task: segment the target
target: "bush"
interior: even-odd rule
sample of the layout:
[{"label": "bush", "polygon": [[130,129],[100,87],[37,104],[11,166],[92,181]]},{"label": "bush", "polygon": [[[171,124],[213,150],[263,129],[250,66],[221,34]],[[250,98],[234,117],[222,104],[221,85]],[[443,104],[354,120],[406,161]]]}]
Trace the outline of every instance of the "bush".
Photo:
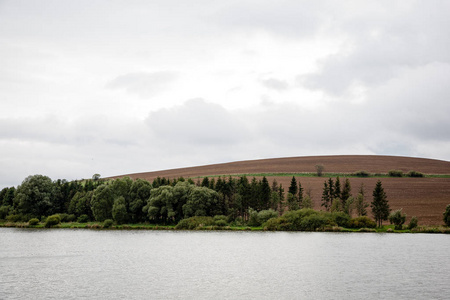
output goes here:
[{"label": "bush", "polygon": [[89,219],[88,215],[84,214],[80,216],[79,216],[77,220],[78,223],[86,223],[90,220]]},{"label": "bush", "polygon": [[417,227],[418,225],[418,221],[417,217],[413,216],[410,221],[409,226],[408,224],[408,229],[411,230]]},{"label": "bush", "polygon": [[8,215],[6,218],[7,221],[12,222],[18,222],[22,220],[22,215],[18,214],[14,214],[12,215]]},{"label": "bush", "polygon": [[8,216],[10,211],[12,207],[8,205],[6,206],[0,206],[0,219],[4,219]]},{"label": "bush", "polygon": [[390,170],[388,173],[389,176],[392,177],[403,177],[403,172],[400,170]]},{"label": "bush", "polygon": [[213,219],[214,221],[214,225],[221,227],[226,226],[228,225],[227,218],[228,220],[227,216],[221,215],[216,215],[216,217],[215,215]]},{"label": "bush", "polygon": [[355,218],[351,219],[348,223],[348,227],[351,228],[374,228],[376,227],[376,223],[373,220],[366,216],[362,216]]},{"label": "bush", "polygon": [[181,220],[175,227],[175,229],[182,229],[191,230],[198,229],[201,227],[206,226],[210,226],[214,225],[214,219],[211,217],[200,216],[197,216],[193,217],[189,217],[191,218]]},{"label": "bush", "polygon": [[352,175],[359,177],[368,177],[371,175],[366,171],[358,171],[356,172]]},{"label": "bush", "polygon": [[278,213],[275,211],[271,209],[267,210],[263,210],[258,213],[258,219],[260,223],[260,225],[268,221],[269,219],[278,217]]},{"label": "bush", "polygon": [[446,210],[444,211],[443,216],[444,223],[448,226],[450,226],[450,204],[446,206]]},{"label": "bush", "polygon": [[44,225],[47,228],[52,227],[61,223],[61,218],[59,214],[55,214],[48,217],[47,218]]},{"label": "bush", "polygon": [[390,223],[395,225],[395,230],[402,230],[404,224],[406,220],[406,214],[404,213],[402,213],[402,208],[391,213],[390,214],[388,218],[390,222]]},{"label": "bush", "polygon": [[423,173],[412,170],[408,172],[407,175],[409,177],[424,177],[424,174]]},{"label": "bush", "polygon": [[28,221],[28,222],[30,226],[34,226],[39,224],[39,219],[35,218],[33,218]]},{"label": "bush", "polygon": [[331,218],[334,222],[337,225],[341,227],[348,227],[348,224],[350,220],[350,216],[347,214],[343,212],[335,212],[331,214]]},{"label": "bush", "polygon": [[222,227],[224,227],[228,225],[226,221],[224,220],[216,220],[214,224],[217,226]]},{"label": "bush", "polygon": [[63,213],[64,214],[59,214],[61,218],[61,222],[73,222],[76,218],[77,217],[73,214],[69,214]]},{"label": "bush", "polygon": [[103,228],[111,228],[113,224],[113,220],[110,219],[106,219],[103,223]]},{"label": "bush", "polygon": [[323,228],[328,223],[329,219],[326,215],[318,213],[319,214],[314,214],[304,218],[301,222],[301,229],[307,231],[314,231],[320,228]]}]

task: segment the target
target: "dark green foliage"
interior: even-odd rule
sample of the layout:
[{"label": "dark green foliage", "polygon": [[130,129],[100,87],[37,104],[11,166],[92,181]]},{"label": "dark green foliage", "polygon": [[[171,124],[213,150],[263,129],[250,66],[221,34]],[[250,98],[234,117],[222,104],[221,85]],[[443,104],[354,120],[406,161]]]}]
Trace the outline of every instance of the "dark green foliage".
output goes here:
[{"label": "dark green foliage", "polygon": [[96,221],[102,222],[107,219],[112,219],[112,208],[114,201],[114,197],[113,192],[110,185],[100,185],[94,192],[91,202],[91,206],[92,212],[94,217]]},{"label": "dark green foliage", "polygon": [[350,216],[347,214],[343,212],[335,212],[331,214],[331,218],[334,222],[337,225],[343,227],[347,227],[350,220]]},{"label": "dark green foliage", "polygon": [[290,193],[294,196],[295,200],[297,197],[298,189],[297,182],[294,176],[293,176],[291,180],[290,186],[288,190],[288,193]]},{"label": "dark green foliage", "polygon": [[213,217],[197,216],[193,217],[181,220],[175,227],[175,229],[179,229],[190,230],[198,229],[201,227],[214,225],[214,221]]},{"label": "dark green foliage", "polygon": [[249,211],[249,218],[248,225],[251,226],[260,226],[269,220],[269,219],[278,217],[278,213],[275,211],[271,209],[267,210],[263,210],[259,212],[250,208]]},{"label": "dark green foliage", "polygon": [[358,171],[353,174],[354,176],[361,177],[369,177],[370,175],[371,174],[366,171],[361,170],[363,171]]},{"label": "dark green foliage", "polygon": [[413,216],[410,221],[409,226],[408,224],[408,229],[411,229],[409,230],[416,228],[418,225],[418,221],[417,217]]},{"label": "dark green foliage", "polygon": [[271,218],[266,222],[265,227],[267,230],[288,231],[313,231],[324,227],[330,225],[334,224],[331,213],[321,211],[317,211],[310,209],[302,209],[295,211],[290,211],[280,217],[276,218]]},{"label": "dark green foliage", "polygon": [[402,213],[402,208],[391,213],[390,214],[388,218],[390,222],[390,223],[395,225],[395,230],[402,230],[403,228],[403,224],[405,223],[406,219],[406,214],[404,213]]},{"label": "dark green foliage", "polygon": [[74,214],[72,214],[60,213],[61,222],[71,222],[75,221],[76,217]]},{"label": "dark green foliage", "polygon": [[286,202],[288,209],[288,210],[293,211],[297,210],[301,207],[299,207],[297,199],[293,194],[289,193],[287,195]]},{"label": "dark green foliage", "polygon": [[324,206],[327,211],[328,211],[331,205],[332,199],[330,195],[330,187],[327,182],[328,181],[325,181],[322,195],[322,204],[320,205]]},{"label": "dark green foliage", "polygon": [[389,176],[392,177],[403,177],[403,171],[399,170],[390,170],[388,173]]},{"label": "dark green foliage", "polygon": [[82,223],[87,223],[89,220],[89,216],[85,214],[84,214],[80,216],[79,216],[77,220],[77,222]]},{"label": "dark green foliage", "polygon": [[376,222],[366,216],[362,216],[355,218],[351,219],[348,223],[348,227],[351,228],[375,228],[377,224],[376,223]]},{"label": "dark green foliage", "polygon": [[61,219],[60,215],[56,214],[48,217],[47,218],[44,225],[46,228],[55,226],[61,223]]},{"label": "dark green foliage", "polygon": [[11,214],[6,217],[6,220],[10,222],[18,222],[23,220],[24,218],[22,214]]},{"label": "dark green foliage", "polygon": [[0,206],[0,219],[5,219],[9,214],[10,216],[10,214],[12,210],[12,206],[8,205],[6,206]]},{"label": "dark green foliage", "polygon": [[416,178],[424,177],[424,174],[423,173],[412,170],[408,172],[407,175],[409,177],[418,177]]},{"label": "dark green foliage", "polygon": [[109,219],[105,219],[107,220],[104,220],[103,224],[103,228],[111,228],[113,224],[113,220]]},{"label": "dark green foliage", "polygon": [[216,212],[221,213],[217,210],[218,198],[218,193],[206,187],[194,187],[188,196],[187,202],[183,205],[182,209],[185,217],[198,216],[208,216],[215,215]]},{"label": "dark green foliage", "polygon": [[18,204],[19,211],[24,214],[30,214],[36,216],[48,215],[52,207],[52,201],[54,192],[54,188],[53,183],[49,177],[41,175],[36,175],[32,176],[28,176],[17,189],[16,194],[15,200]]},{"label": "dark green foliage", "polygon": [[123,224],[127,222],[128,220],[128,214],[127,212],[125,199],[122,195],[114,200],[114,202],[112,210],[112,215],[117,224]]},{"label": "dark green foliage", "polygon": [[35,226],[39,224],[39,219],[35,218],[33,218],[28,221],[28,222],[30,226]]},{"label": "dark green foliage", "polygon": [[351,186],[350,181],[347,177],[345,180],[345,181],[340,197],[340,198],[342,202],[343,206],[345,206],[345,201],[346,203],[347,199],[351,197]]},{"label": "dark green foliage", "polygon": [[382,186],[381,181],[378,180],[373,192],[373,200],[371,204],[373,216],[374,216],[375,220],[378,224],[379,228],[380,227],[382,226],[382,222],[383,220],[387,220],[388,216],[389,216],[390,210],[386,194]]},{"label": "dark green foliage", "polygon": [[341,190],[340,179],[341,178],[337,177],[335,182],[335,186],[334,189],[333,194],[330,195],[332,195],[332,199],[337,199],[335,198],[341,199]]},{"label": "dark green foliage", "polygon": [[447,205],[445,210],[443,214],[443,218],[444,222],[447,226],[450,226],[450,204],[448,205]]}]

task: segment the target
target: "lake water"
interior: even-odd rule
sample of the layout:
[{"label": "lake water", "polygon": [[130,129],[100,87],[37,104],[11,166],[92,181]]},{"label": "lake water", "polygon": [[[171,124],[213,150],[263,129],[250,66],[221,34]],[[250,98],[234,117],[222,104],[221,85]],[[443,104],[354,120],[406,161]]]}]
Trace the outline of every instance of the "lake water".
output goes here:
[{"label": "lake water", "polygon": [[105,231],[66,229],[38,230],[32,229],[0,228],[0,299],[448,299],[450,295],[450,235],[414,234],[267,232]]}]

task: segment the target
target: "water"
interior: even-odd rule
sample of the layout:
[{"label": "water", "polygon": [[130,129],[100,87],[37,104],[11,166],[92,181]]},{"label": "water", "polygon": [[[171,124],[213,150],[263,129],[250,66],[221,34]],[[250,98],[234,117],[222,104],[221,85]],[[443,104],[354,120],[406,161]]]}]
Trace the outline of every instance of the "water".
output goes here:
[{"label": "water", "polygon": [[224,232],[142,231],[104,231],[55,229],[47,230],[0,228],[0,299],[447,299],[450,294],[450,235],[353,233]]}]

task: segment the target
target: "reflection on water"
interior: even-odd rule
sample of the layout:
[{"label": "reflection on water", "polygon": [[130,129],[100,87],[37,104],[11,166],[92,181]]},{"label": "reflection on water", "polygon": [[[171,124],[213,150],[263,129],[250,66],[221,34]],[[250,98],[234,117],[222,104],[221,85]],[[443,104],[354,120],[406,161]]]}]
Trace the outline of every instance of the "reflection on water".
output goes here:
[{"label": "reflection on water", "polygon": [[47,230],[0,228],[0,299],[78,299],[82,298],[97,299],[337,299],[445,299],[450,293],[450,235],[351,233],[221,232],[151,231],[102,231],[57,229]]}]

